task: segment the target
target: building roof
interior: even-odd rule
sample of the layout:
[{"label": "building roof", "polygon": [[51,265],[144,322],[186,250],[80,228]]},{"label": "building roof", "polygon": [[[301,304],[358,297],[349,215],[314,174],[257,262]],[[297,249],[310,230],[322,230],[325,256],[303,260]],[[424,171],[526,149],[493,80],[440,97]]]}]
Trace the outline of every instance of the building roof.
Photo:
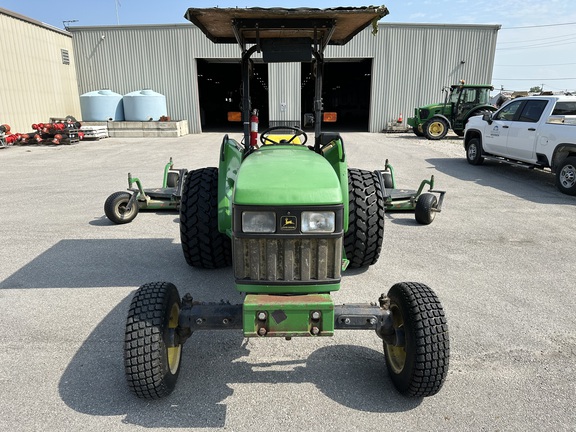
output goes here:
[{"label": "building roof", "polygon": [[0,7],[0,13],[11,17],[28,23],[34,25],[59,33],[63,35],[71,37],[70,33],[66,31],[50,25],[33,19],[17,13]]}]

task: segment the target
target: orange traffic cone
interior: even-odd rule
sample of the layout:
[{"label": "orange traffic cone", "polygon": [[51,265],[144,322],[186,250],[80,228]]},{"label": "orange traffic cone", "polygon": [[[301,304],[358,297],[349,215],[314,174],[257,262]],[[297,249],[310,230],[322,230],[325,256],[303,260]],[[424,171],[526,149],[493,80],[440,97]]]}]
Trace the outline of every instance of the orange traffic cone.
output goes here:
[{"label": "orange traffic cone", "polygon": [[399,124],[403,123],[403,117],[402,113],[400,113],[398,119],[397,118],[397,123],[399,123]]}]

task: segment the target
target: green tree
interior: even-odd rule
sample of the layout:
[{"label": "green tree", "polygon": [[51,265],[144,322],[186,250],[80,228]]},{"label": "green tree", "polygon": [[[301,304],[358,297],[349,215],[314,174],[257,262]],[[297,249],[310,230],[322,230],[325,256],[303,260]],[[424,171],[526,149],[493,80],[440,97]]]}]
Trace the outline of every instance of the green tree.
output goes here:
[{"label": "green tree", "polygon": [[542,89],[541,88],[540,86],[534,86],[529,89],[529,92],[534,93],[540,93]]}]

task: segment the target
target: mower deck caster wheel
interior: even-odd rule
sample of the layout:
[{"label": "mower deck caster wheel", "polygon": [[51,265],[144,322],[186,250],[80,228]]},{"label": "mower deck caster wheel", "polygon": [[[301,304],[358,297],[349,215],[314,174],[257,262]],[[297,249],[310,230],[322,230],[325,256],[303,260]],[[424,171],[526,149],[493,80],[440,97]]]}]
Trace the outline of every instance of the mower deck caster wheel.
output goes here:
[{"label": "mower deck caster wheel", "polygon": [[105,202],[104,208],[105,214],[108,218],[108,219],[117,224],[123,224],[131,222],[137,215],[139,210],[138,204],[136,201],[128,211],[127,206],[132,196],[129,192],[115,192],[109,196]]},{"label": "mower deck caster wheel", "polygon": [[437,199],[435,195],[430,193],[424,193],[419,196],[415,208],[415,218],[418,223],[425,225],[431,224],[435,218],[437,205]]}]

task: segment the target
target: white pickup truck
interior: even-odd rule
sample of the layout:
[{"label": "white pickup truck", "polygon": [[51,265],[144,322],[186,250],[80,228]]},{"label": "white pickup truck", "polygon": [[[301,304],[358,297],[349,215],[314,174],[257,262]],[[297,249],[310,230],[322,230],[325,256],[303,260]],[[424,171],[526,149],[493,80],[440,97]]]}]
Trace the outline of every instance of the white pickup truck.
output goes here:
[{"label": "white pickup truck", "polygon": [[473,165],[479,165],[487,158],[530,168],[550,169],[556,176],[556,186],[561,192],[571,195],[576,195],[576,96],[532,96],[513,99],[494,113],[471,117],[465,126],[464,145],[468,162]]}]

